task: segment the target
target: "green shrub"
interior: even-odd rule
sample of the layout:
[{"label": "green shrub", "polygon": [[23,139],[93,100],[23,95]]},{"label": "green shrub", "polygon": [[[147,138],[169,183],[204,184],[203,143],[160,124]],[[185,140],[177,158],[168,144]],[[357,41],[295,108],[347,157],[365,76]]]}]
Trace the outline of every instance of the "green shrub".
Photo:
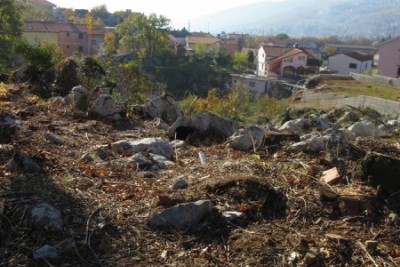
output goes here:
[{"label": "green shrub", "polygon": [[28,63],[36,67],[41,72],[46,70],[50,68],[60,62],[64,58],[61,51],[57,44],[51,41],[46,40],[39,43],[32,45],[25,41],[20,41],[16,46],[16,50],[17,54],[21,55]]}]

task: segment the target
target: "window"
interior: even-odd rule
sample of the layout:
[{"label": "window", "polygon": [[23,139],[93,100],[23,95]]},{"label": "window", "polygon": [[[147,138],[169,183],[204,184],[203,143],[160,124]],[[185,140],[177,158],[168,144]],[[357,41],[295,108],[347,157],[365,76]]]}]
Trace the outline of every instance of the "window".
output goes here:
[{"label": "window", "polygon": [[83,34],[81,33],[79,33],[79,39],[83,39]]},{"label": "window", "polygon": [[237,81],[235,78],[233,81],[234,84],[238,82]]},{"label": "window", "polygon": [[355,63],[350,63],[349,66],[350,69],[356,69],[357,68],[357,64]]},{"label": "window", "polygon": [[70,33],[67,32],[66,35],[68,38],[70,35]]},{"label": "window", "polygon": [[250,81],[249,83],[249,87],[250,87],[254,88],[256,85],[257,84],[253,81]]},{"label": "window", "polygon": [[285,58],[284,62],[289,62],[289,63],[293,62],[293,58],[291,57],[286,59]]},{"label": "window", "polygon": [[299,61],[305,61],[306,60],[306,56],[302,55],[299,55],[298,58]]},{"label": "window", "polygon": [[400,76],[400,68],[398,68],[397,72],[397,76]]},{"label": "window", "polygon": [[83,52],[83,46],[79,46],[78,48],[79,52]]},{"label": "window", "polygon": [[69,48],[71,46],[67,45],[66,48]]}]

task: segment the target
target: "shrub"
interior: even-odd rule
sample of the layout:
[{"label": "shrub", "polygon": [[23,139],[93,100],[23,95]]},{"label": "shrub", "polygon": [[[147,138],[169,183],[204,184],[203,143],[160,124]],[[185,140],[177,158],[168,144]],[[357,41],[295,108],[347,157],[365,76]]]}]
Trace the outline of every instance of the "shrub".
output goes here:
[{"label": "shrub", "polygon": [[21,55],[28,63],[36,67],[38,71],[42,72],[50,68],[60,62],[63,58],[62,53],[57,44],[51,41],[46,40],[39,43],[32,45],[25,41],[21,41],[17,44],[16,49],[17,54]]}]

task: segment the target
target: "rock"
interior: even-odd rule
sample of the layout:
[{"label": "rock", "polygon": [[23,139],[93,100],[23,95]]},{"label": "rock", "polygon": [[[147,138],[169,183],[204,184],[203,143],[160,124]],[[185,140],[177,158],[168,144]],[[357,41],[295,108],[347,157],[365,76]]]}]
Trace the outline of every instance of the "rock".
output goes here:
[{"label": "rock", "polygon": [[72,88],[79,85],[80,83],[78,72],[78,64],[72,58],[67,58],[55,66],[55,72],[54,91],[60,95],[64,97],[64,96],[68,95]]},{"label": "rock", "polygon": [[303,130],[303,128],[305,124],[305,119],[301,118],[298,118],[300,119],[286,121],[278,130],[281,132],[287,132],[291,133],[300,134]]},{"label": "rock", "polygon": [[17,114],[20,118],[24,119],[30,116],[33,116],[36,112],[35,106],[31,105],[27,107],[22,110],[19,110],[17,113]]},{"label": "rock", "polygon": [[79,85],[74,87],[66,98],[66,102],[71,105],[72,109],[74,110],[83,111],[83,112],[87,111],[89,104],[89,95],[87,89],[81,85]]},{"label": "rock", "polygon": [[61,257],[61,256],[58,249],[55,247],[48,245],[44,245],[32,253],[33,260],[38,261],[44,260],[52,264],[56,264],[60,261]]},{"label": "rock", "polygon": [[13,155],[15,151],[15,147],[13,145],[5,144],[0,144],[0,157],[7,157],[7,158],[12,156]]},{"label": "rock", "polygon": [[120,162],[124,162],[131,167],[136,170],[154,170],[165,169],[169,166],[175,164],[171,161],[162,156],[146,152],[139,152],[127,158],[118,159],[117,161]]},{"label": "rock", "polygon": [[222,217],[228,222],[239,222],[245,218],[245,213],[241,212],[233,211],[225,211],[222,213]]},{"label": "rock", "polygon": [[62,254],[67,252],[76,246],[75,241],[71,238],[66,240],[65,240],[54,246],[52,246],[47,244],[34,251],[32,255],[35,261],[39,261],[43,260],[48,262],[52,264],[58,264],[61,259],[62,255]]},{"label": "rock", "polygon": [[122,109],[121,105],[118,105],[115,101],[111,95],[103,94],[102,93],[95,101],[91,106],[89,110],[89,114],[91,117],[109,120],[117,120],[121,119],[121,115]]},{"label": "rock", "polygon": [[392,213],[388,215],[387,220],[386,220],[388,224],[397,225],[395,226],[400,225],[400,217],[399,215],[395,213]]},{"label": "rock", "polygon": [[122,140],[115,142],[111,144],[111,148],[114,153],[123,154],[127,154],[132,153],[130,154],[141,152],[147,152],[155,154],[160,155],[168,159],[172,159],[173,149],[167,140],[160,138],[145,138],[138,140]]},{"label": "rock", "polygon": [[174,164],[174,163],[166,158],[160,155],[150,153],[150,155],[153,161],[154,162],[156,163],[159,169],[165,169],[169,166],[175,165]]},{"label": "rock", "polygon": [[81,160],[88,162],[94,161],[94,160],[93,156],[88,153],[84,154],[81,158]]},{"label": "rock", "polygon": [[264,137],[266,133],[266,132],[263,128],[256,126],[251,126],[245,129],[240,129],[231,136],[228,138],[228,142],[231,147],[238,150],[245,151],[255,150],[260,147],[263,143]]},{"label": "rock", "polygon": [[19,82],[23,83],[37,78],[38,74],[38,70],[35,66],[31,65],[24,65],[16,69],[12,74],[12,81],[15,82]]},{"label": "rock", "polygon": [[40,166],[30,157],[28,155],[21,151],[17,151],[14,156],[13,158],[13,162],[15,165],[17,169],[24,173],[33,174],[44,173],[44,171],[41,166]]},{"label": "rock", "polygon": [[358,115],[352,111],[346,111],[344,115],[340,118],[337,120],[337,124],[343,124],[357,122],[359,119]]},{"label": "rock", "polygon": [[145,105],[145,109],[144,109],[148,116],[152,118],[160,118],[164,122],[168,124],[168,126],[175,122],[179,117],[183,116],[183,112],[182,112],[178,103],[172,95],[166,94],[161,96],[151,96],[148,101]]},{"label": "rock", "polygon": [[110,147],[108,146],[103,146],[96,149],[96,154],[100,159],[105,160],[106,160],[111,157],[113,153]]},{"label": "rock", "polygon": [[194,139],[198,139],[201,140],[207,138],[212,139],[216,141],[220,141],[224,140],[230,136],[240,128],[237,122],[232,120],[227,119],[212,113],[207,112],[205,113],[200,113],[190,116],[186,116],[179,118],[172,124],[168,130],[168,135],[171,140],[177,139],[182,140],[186,140],[191,137]]},{"label": "rock", "polygon": [[379,137],[383,135],[383,134],[382,130],[379,129],[371,122],[365,120],[363,121],[357,122],[352,125],[348,128],[349,131],[357,136],[368,137]]},{"label": "rock", "polygon": [[299,152],[307,152],[318,153],[321,151],[325,150],[330,139],[328,136],[323,136],[321,137],[313,137],[309,139],[298,142],[290,145],[287,149],[288,152],[296,153]]},{"label": "rock", "polygon": [[173,191],[174,190],[184,189],[187,188],[188,184],[183,178],[179,178],[181,179],[178,179],[172,187]]},{"label": "rock", "polygon": [[47,231],[63,231],[64,229],[64,224],[62,219],[61,212],[52,206],[46,203],[42,203],[37,205],[32,209],[31,214],[32,223],[39,229]]},{"label": "rock", "polygon": [[399,175],[400,171],[400,159],[385,155],[373,152],[369,152],[363,159],[358,162],[356,168],[355,177],[367,182],[372,186],[376,187],[379,186],[383,190],[391,194],[400,191],[400,179]]},{"label": "rock", "polygon": [[17,138],[18,138],[19,134],[19,124],[14,115],[6,111],[0,109],[0,143],[3,144],[8,143]]},{"label": "rock", "polygon": [[52,133],[49,131],[48,130],[45,134],[45,138],[49,141],[57,145],[64,145],[64,141],[58,136],[53,133]]},{"label": "rock", "polygon": [[172,207],[166,209],[152,216],[148,223],[155,228],[174,228],[180,230],[190,230],[204,219],[208,215],[212,212],[213,208],[213,203],[209,200],[198,200],[198,201],[190,203],[179,204]]}]

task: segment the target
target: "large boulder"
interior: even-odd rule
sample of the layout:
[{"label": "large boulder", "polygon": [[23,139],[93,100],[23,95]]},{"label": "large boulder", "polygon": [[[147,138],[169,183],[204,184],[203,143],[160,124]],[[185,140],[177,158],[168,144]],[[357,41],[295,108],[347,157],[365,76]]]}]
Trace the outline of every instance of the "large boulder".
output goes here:
[{"label": "large boulder", "polygon": [[364,120],[355,123],[348,128],[348,130],[356,136],[367,137],[380,137],[383,133],[383,131],[377,127],[376,126],[375,124],[366,120]]},{"label": "large boulder", "polygon": [[89,97],[88,90],[84,87],[82,85],[78,85],[78,86],[73,87],[71,91],[67,97],[66,98],[66,102],[71,105],[72,109],[75,110],[81,111],[85,111],[88,109],[89,101]]},{"label": "large boulder", "polygon": [[219,141],[224,140],[230,136],[239,129],[239,125],[236,121],[225,118],[212,113],[207,112],[205,113],[200,113],[193,115],[181,117],[176,120],[170,127],[168,130],[168,135],[170,139],[176,139],[185,140],[192,137],[198,138],[200,140],[207,138],[212,140]]},{"label": "large boulder", "polygon": [[68,58],[60,62],[55,68],[55,72],[54,91],[60,95],[61,96],[66,96],[70,92],[73,87],[79,85],[80,83],[78,72],[78,66],[77,62],[72,59]]},{"label": "large boulder", "polygon": [[172,95],[166,94],[162,96],[154,96],[150,97],[148,101],[145,105],[145,113],[152,118],[161,118],[162,120],[170,125],[176,121],[180,117],[184,114],[183,113],[180,108],[178,103]]},{"label": "large boulder", "polygon": [[123,110],[122,106],[116,103],[112,96],[107,94],[101,94],[90,107],[89,110],[89,116],[96,118],[108,120],[117,120],[121,119],[121,114]]},{"label": "large boulder", "polygon": [[238,150],[245,151],[255,150],[261,146],[263,142],[266,132],[263,128],[256,126],[251,126],[249,127],[244,129],[240,129],[233,134],[233,135],[228,138],[229,145],[233,148]]}]

